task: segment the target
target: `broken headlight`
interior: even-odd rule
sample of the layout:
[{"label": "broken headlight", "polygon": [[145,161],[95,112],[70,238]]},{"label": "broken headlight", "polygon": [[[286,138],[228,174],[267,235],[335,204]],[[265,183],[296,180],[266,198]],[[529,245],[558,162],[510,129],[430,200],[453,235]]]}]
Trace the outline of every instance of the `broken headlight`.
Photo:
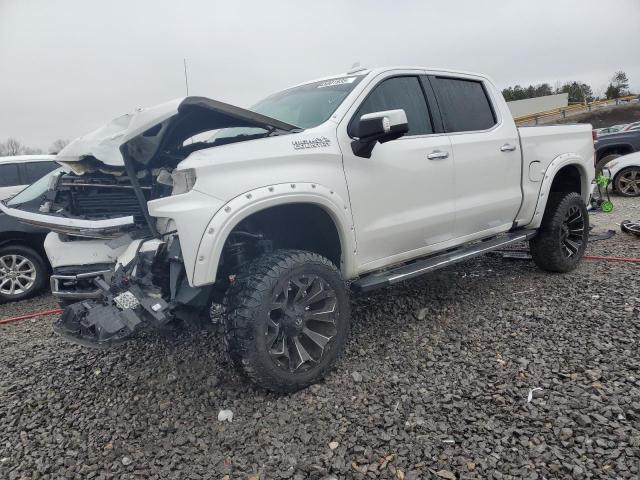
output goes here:
[{"label": "broken headlight", "polygon": [[174,170],[171,175],[173,183],[172,195],[176,195],[186,193],[190,191],[193,187],[196,181],[196,176],[195,169],[185,169],[181,170]]}]

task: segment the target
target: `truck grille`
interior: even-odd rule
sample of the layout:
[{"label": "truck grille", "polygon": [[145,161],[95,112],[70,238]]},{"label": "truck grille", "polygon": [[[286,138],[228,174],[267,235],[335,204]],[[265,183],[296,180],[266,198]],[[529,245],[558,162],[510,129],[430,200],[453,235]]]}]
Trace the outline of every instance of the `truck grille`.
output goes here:
[{"label": "truck grille", "polygon": [[121,189],[99,188],[97,192],[78,190],[72,191],[73,213],[94,219],[109,218],[132,215],[136,217],[142,217],[143,214],[134,192],[132,189]]},{"label": "truck grille", "polygon": [[[91,220],[96,220],[128,216],[134,216],[136,222],[144,221],[144,214],[131,185],[124,179],[106,175],[84,176],[80,177],[68,174],[61,177],[56,188],[56,197],[54,203],[54,211],[60,208],[67,211],[72,215]],[[143,187],[143,191],[146,197],[151,189]]]}]

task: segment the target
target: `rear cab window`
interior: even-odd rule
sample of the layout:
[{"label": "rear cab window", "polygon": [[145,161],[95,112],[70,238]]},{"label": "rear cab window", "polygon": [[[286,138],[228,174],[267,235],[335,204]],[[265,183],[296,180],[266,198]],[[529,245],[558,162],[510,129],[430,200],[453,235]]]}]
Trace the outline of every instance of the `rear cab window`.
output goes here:
[{"label": "rear cab window", "polygon": [[437,100],[441,115],[445,132],[449,133],[488,130],[498,123],[495,112],[482,82],[477,80],[439,76],[430,76],[429,78]]}]

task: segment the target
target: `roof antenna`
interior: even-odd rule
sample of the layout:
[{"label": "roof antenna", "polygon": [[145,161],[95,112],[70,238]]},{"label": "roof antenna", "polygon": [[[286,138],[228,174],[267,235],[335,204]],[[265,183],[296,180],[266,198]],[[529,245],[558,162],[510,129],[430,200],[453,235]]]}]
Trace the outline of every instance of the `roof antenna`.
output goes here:
[{"label": "roof antenna", "polygon": [[188,98],[189,94],[188,76],[187,69],[186,58],[183,58],[184,69],[185,81],[186,91],[186,95]]},{"label": "roof antenna", "polygon": [[350,74],[366,70],[366,68],[361,66],[359,61],[355,62],[354,62],[352,66],[347,72],[347,74]]}]

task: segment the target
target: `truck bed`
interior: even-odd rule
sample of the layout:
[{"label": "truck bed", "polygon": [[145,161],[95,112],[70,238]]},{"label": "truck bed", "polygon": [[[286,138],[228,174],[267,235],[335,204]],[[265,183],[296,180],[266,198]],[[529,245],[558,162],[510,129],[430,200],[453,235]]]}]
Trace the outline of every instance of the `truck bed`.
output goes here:
[{"label": "truck bed", "polygon": [[578,156],[586,161],[580,162],[580,168],[584,169],[585,178],[591,179],[581,189],[581,194],[584,200],[588,205],[593,187],[591,183],[595,175],[594,164],[594,148],[591,124],[575,124],[573,125],[561,125],[518,127],[522,156],[522,179],[523,203],[517,216],[516,223],[520,226],[535,226],[536,219],[539,223],[541,216],[535,218],[536,208],[545,177],[550,171],[550,165],[561,156]]}]

